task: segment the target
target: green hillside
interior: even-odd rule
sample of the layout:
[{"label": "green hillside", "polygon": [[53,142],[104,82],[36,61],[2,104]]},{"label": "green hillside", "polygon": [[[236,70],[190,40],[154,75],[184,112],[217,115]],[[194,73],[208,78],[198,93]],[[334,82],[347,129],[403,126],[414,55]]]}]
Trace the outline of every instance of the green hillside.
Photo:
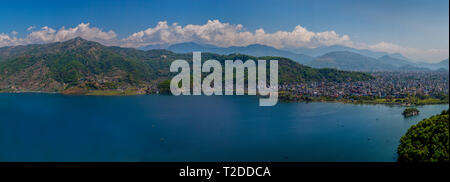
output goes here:
[{"label": "green hillside", "polygon": [[400,144],[397,151],[399,156],[397,161],[404,162],[449,162],[449,111],[447,110],[438,115],[425,119],[421,121],[417,124],[412,126],[407,132],[400,140]]},{"label": "green hillside", "polygon": [[[155,50],[143,51],[135,49],[104,46],[98,43],[78,38],[63,42],[37,45],[8,47],[0,48],[0,85],[0,91],[46,91],[59,92],[73,88],[79,88],[91,90],[126,89],[133,88],[137,89],[153,87],[163,80],[166,80],[177,73],[169,73],[169,67],[171,62],[177,59],[192,61],[192,53],[178,54],[165,50]],[[240,59],[242,60],[275,59],[279,60],[279,82],[333,81],[360,80],[372,79],[370,75],[357,72],[340,71],[333,69],[316,69],[299,64],[287,58],[275,57],[254,57],[240,54],[222,55],[207,53],[202,53],[202,60],[215,59],[219,61]]]}]

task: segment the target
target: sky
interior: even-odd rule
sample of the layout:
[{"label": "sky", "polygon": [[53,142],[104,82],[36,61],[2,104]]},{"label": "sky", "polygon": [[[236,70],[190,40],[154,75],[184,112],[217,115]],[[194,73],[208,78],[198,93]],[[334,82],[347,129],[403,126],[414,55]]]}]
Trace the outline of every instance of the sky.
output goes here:
[{"label": "sky", "polygon": [[449,57],[449,0],[443,0],[369,0],[322,0],[318,1],[286,0],[238,0],[216,1],[197,0],[123,1],[116,0],[40,1],[17,1],[0,2],[0,47],[26,44],[62,41],[78,36],[105,44],[126,47],[139,47],[157,44],[167,45],[184,42],[194,42],[211,44],[222,47],[233,46],[245,46],[251,44],[262,44],[280,48],[329,46],[337,44],[362,49],[392,53],[400,53],[411,59],[436,62]]}]

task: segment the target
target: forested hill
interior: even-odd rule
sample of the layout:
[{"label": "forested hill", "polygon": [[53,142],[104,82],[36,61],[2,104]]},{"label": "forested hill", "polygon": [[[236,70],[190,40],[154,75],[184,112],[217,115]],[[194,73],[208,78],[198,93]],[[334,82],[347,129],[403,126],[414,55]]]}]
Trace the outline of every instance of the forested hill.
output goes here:
[{"label": "forested hill", "polygon": [[[147,87],[168,79],[176,73],[169,73],[169,67],[171,62],[177,59],[192,61],[192,53],[178,54],[165,50],[154,50],[144,51],[130,48],[108,47],[95,42],[85,40],[80,37],[63,42],[9,47],[0,48],[0,91],[34,91],[59,92],[71,88],[108,89],[125,89],[129,87]],[[215,59],[220,61],[240,59],[242,60],[275,59],[279,60],[279,82],[335,81],[360,80],[372,79],[370,75],[364,73],[343,71],[332,69],[316,69],[299,64],[287,58],[275,57],[255,57],[237,54],[227,55],[221,55],[209,53],[202,53],[202,60]]]},{"label": "forested hill", "polygon": [[449,110],[445,111],[444,109],[440,115],[436,115],[425,119],[421,121],[417,124],[412,126],[408,130],[405,135],[401,137],[400,144],[397,149],[398,157],[398,162],[449,162]]}]

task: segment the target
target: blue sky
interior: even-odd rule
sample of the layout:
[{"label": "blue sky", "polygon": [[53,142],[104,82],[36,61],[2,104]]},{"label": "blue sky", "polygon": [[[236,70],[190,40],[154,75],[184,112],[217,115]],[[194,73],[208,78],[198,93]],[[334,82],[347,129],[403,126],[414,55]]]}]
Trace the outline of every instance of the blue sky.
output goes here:
[{"label": "blue sky", "polygon": [[[176,22],[183,27],[190,24],[195,25],[204,25],[209,20],[216,20],[233,25],[242,24],[243,31],[254,32],[261,27],[266,33],[273,33],[277,31],[284,31],[291,32],[298,25],[312,32],[336,32],[339,36],[348,35],[353,44],[365,44],[361,48],[380,49],[388,49],[375,46],[381,42],[387,43],[404,48],[390,48],[419,59],[437,59],[448,55],[449,41],[449,0],[437,0],[429,1],[423,0],[369,1],[361,0],[357,1],[343,0],[297,1],[242,0],[212,1],[199,0],[189,1],[173,1],[169,0],[151,1],[135,1],[93,0],[89,1],[80,0],[76,1],[19,1],[1,2],[0,9],[0,33],[7,34],[11,37],[24,38],[31,32],[26,29],[33,25],[37,31],[42,27],[47,26],[57,31],[62,27],[68,28],[77,26],[81,23],[90,23],[90,27],[97,27],[103,31],[113,30],[117,39],[124,39],[136,32],[142,31],[156,26],[159,21],[166,21],[170,25]],[[440,57],[413,55],[415,49],[425,50],[438,49],[447,51]],[[318,46],[322,43],[315,43],[310,46]],[[407,53],[406,49],[412,53]],[[298,44],[302,46],[307,44]],[[10,33],[14,31],[18,33]]]}]

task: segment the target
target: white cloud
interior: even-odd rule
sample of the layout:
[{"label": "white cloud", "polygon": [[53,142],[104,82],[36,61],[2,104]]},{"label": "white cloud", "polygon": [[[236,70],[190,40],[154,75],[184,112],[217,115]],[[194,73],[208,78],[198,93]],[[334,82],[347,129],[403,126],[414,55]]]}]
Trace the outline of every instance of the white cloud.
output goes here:
[{"label": "white cloud", "polygon": [[36,27],[34,26],[29,26],[31,27],[27,28],[27,31],[30,31],[34,29]]},{"label": "white cloud", "polygon": [[[0,34],[0,46],[11,46],[18,45],[46,43],[65,41],[79,36],[88,40],[96,41],[107,45],[111,45],[115,42],[117,42],[117,37],[116,33],[111,30],[107,32],[105,32],[100,29],[96,27],[90,27],[90,23],[82,23],[77,26],[73,28],[67,28],[63,27],[58,30],[45,26],[39,30],[33,31],[23,38],[18,38],[14,35],[11,37],[5,34]],[[26,30],[32,30],[33,28],[32,26]]]},{"label": "white cloud", "polygon": [[244,46],[252,44],[261,44],[271,46],[276,48],[295,47],[313,47],[334,45],[338,44],[360,49],[366,49],[391,53],[400,53],[409,58],[419,60],[434,61],[448,58],[449,53],[447,49],[430,49],[428,50],[404,47],[386,42],[382,42],[372,45],[352,42],[348,35],[340,35],[333,30],[321,32],[313,32],[299,25],[290,31],[277,31],[273,33],[268,33],[263,29],[258,29],[253,32],[245,30],[244,25],[224,23],[217,20],[209,20],[206,24],[198,25],[190,24],[183,26],[176,23],[169,24],[165,21],[158,22],[157,25],[135,33],[123,39],[118,39],[116,34],[113,30],[105,31],[96,27],[91,27],[89,23],[82,23],[73,28],[67,28],[63,27],[58,30],[45,26],[37,30],[35,26],[31,26],[26,30],[31,31],[26,37],[21,38],[17,38],[15,33],[11,33],[12,36],[2,33],[0,35],[0,47],[28,44],[58,42],[68,40],[79,36],[88,40],[96,41],[106,45],[112,45],[124,47],[131,47],[135,48],[150,45],[165,44],[163,45],[187,42],[192,42],[205,43],[223,47],[234,46]]},{"label": "white cloud", "polygon": [[24,40],[24,42],[29,43],[39,43],[58,42],[67,40],[72,39],[78,36],[89,40],[96,41],[107,44],[111,44],[111,41],[115,41],[117,36],[116,33],[111,30],[107,32],[105,32],[100,29],[96,27],[90,27],[90,23],[82,23],[77,26],[73,28],[67,28],[63,27],[57,31],[51,28],[46,26],[41,28],[41,30],[31,32]]},{"label": "white cloud", "polygon": [[0,33],[0,47],[6,46],[15,45],[16,39],[17,38],[13,38],[6,34],[2,33]]},{"label": "white cloud", "polygon": [[258,29],[254,32],[246,31],[241,24],[234,25],[227,23],[223,23],[218,20],[209,20],[205,25],[194,25],[190,24],[183,27],[175,23],[170,25],[165,21],[159,22],[155,27],[147,29],[143,31],[137,32],[128,37],[123,40],[124,46],[131,47],[138,47],[157,44],[172,44],[191,41],[210,44],[223,47],[234,46],[245,46],[251,44],[262,44],[278,48],[289,47],[315,47],[323,45],[329,45],[338,44],[349,45],[351,43],[347,35],[340,36],[335,31],[317,32],[312,32],[299,25],[295,27],[292,31],[278,31],[274,33],[267,33],[262,29]]}]

